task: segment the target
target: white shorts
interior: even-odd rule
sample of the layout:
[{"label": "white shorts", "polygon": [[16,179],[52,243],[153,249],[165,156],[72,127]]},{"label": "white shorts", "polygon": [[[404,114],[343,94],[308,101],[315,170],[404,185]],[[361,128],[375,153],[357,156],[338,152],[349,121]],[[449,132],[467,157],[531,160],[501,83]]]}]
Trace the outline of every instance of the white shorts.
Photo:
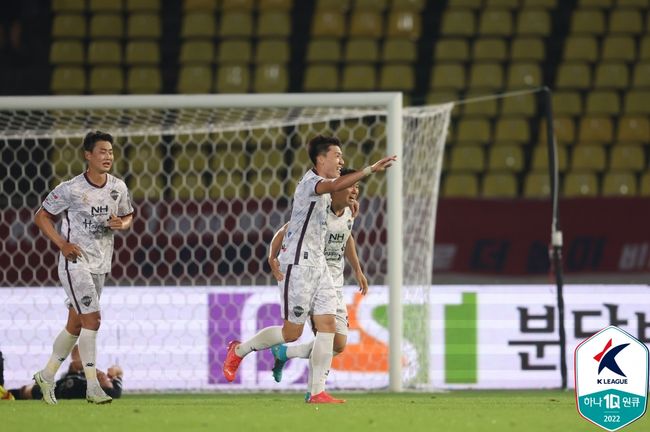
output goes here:
[{"label": "white shorts", "polygon": [[336,333],[341,334],[347,336],[349,326],[347,306],[343,296],[343,292],[342,287],[337,287],[336,290],[337,299],[336,322]]},{"label": "white shorts", "polygon": [[59,277],[68,298],[66,302],[68,307],[74,307],[78,314],[86,314],[99,311],[100,307],[99,301],[104,285],[106,274],[91,274],[87,269],[74,268],[72,269],[59,269]]},{"label": "white shorts", "polygon": [[335,315],[337,308],[337,298],[330,272],[327,266],[317,267],[291,265],[282,265],[281,270],[285,275],[285,279],[279,285],[281,296],[281,309],[283,319],[296,324],[304,324],[309,315],[324,315],[328,314]]}]

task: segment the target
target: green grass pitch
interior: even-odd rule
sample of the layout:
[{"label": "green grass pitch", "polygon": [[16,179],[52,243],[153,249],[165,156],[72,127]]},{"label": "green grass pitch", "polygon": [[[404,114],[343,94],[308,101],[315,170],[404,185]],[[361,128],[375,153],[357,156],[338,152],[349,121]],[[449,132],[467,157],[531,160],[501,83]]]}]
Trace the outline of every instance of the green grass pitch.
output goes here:
[{"label": "green grass pitch", "polygon": [[[573,391],[455,391],[447,393],[332,393],[348,400],[346,405],[310,405],[304,403],[301,394],[291,393],[239,394],[195,394],[127,395],[109,405],[99,406],[89,405],[84,400],[62,401],[56,406],[47,406],[41,401],[0,401],[0,430],[10,432],[19,431],[70,432],[191,431],[262,431],[266,432],[287,431],[380,431],[401,432],[424,431],[456,432],[537,431],[541,432],[592,431],[603,430],[578,416]],[[630,432],[650,430],[650,420],[645,416],[623,429]]]}]

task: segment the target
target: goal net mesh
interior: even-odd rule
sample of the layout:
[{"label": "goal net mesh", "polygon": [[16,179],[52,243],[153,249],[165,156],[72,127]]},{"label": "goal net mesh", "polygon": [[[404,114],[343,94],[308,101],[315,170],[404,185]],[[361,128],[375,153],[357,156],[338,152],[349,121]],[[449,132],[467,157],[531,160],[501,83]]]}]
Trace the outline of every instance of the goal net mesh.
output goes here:
[{"label": "goal net mesh", "polygon": [[[243,338],[263,324],[278,323],[277,303],[257,309],[257,320],[244,318],[236,296],[244,292],[267,293],[269,300],[279,296],[267,262],[268,246],[275,231],[288,220],[295,184],[310,167],[305,144],[318,133],[340,138],[346,166],[359,170],[386,155],[386,111],[382,108],[298,107],[287,108],[256,108],[0,111],[0,183],[3,189],[0,198],[0,285],[13,304],[4,302],[0,309],[6,318],[34,303],[24,288],[38,287],[37,293],[48,292],[43,310],[58,309],[50,334],[36,335],[3,325],[0,334],[6,359],[20,370],[39,368],[46,361],[54,335],[64,323],[63,291],[48,289],[59,286],[56,270],[58,252],[32,223],[33,214],[51,188],[85,170],[81,141],[87,131],[100,129],[115,136],[113,174],[126,180],[136,209],[133,229],[116,237],[114,258],[103,308],[117,310],[103,321],[99,362],[121,362],[133,380],[129,387],[142,390],[160,388],[162,380],[172,389],[198,389],[225,384],[216,366],[224,355],[220,334],[229,332]],[[409,386],[428,385],[428,299],[432,274],[435,215],[443,153],[451,105],[403,109],[403,175],[404,345],[404,382]],[[351,309],[348,351],[334,360],[332,378],[340,369],[341,387],[363,388],[387,386],[387,262],[386,174],[369,176],[360,186],[360,212],[353,229],[360,261],[371,286],[371,294],[364,299],[355,292],[355,278],[346,268],[346,298]],[[193,332],[182,316],[166,316],[164,304],[186,302],[204,292],[208,300],[188,310],[187,304],[174,306],[202,319],[203,349],[183,345],[184,333]],[[245,368],[240,383],[246,388],[274,388],[260,376],[270,377],[271,357],[255,352],[254,367]],[[307,362],[288,369],[288,380],[300,385]],[[186,369],[207,362],[206,378],[189,375]],[[135,317],[124,312],[131,305],[141,306]],[[155,292],[166,293],[161,306]],[[154,356],[156,350],[170,355]]]}]

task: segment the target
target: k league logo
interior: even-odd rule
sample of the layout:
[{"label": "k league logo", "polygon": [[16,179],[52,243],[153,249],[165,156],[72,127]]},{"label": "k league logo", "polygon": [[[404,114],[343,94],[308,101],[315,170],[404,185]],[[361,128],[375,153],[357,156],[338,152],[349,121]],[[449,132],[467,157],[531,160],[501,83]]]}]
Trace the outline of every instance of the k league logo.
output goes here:
[{"label": "k league logo", "polygon": [[631,335],[617,327],[611,326],[602,330],[579,345],[575,352],[575,386],[577,407],[581,416],[606,430],[613,431],[620,429],[643,416],[646,410],[648,390],[648,348]]}]

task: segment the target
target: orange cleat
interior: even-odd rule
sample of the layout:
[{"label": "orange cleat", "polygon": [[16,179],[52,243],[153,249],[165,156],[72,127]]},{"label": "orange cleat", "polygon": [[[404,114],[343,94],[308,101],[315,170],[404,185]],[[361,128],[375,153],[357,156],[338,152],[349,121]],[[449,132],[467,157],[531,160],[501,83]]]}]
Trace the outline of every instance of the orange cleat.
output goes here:
[{"label": "orange cleat", "polygon": [[235,379],[237,370],[243,358],[238,356],[235,351],[235,349],[240,343],[240,341],[234,340],[229,343],[228,346],[226,358],[224,362],[223,369],[223,373],[227,381],[231,382]]},{"label": "orange cleat", "polygon": [[321,404],[341,404],[347,402],[342,399],[337,399],[333,397],[324,391],[320,393],[312,396],[311,396],[308,403]]}]

